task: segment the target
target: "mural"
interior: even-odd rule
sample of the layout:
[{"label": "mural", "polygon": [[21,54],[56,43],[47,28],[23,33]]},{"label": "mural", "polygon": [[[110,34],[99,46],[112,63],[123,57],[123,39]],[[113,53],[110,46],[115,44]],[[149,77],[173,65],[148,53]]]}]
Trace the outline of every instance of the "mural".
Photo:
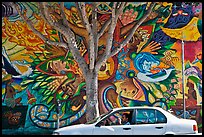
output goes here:
[{"label": "mural", "polygon": [[[182,39],[184,41],[185,47],[184,51],[185,77],[185,81],[184,85],[186,101],[186,116],[190,119],[195,119],[198,123],[199,129],[202,129],[202,24],[202,3],[190,3],[186,2],[170,3],[165,2],[161,3],[157,3],[153,12],[137,30],[128,44],[116,55],[110,58],[104,63],[99,72],[99,104],[100,114],[104,113],[113,108],[128,106],[159,106],[166,110],[172,110],[178,116],[183,117],[182,67],[181,48]],[[76,61],[74,60],[71,51],[67,54],[68,49],[45,44],[37,35],[32,32],[25,22],[24,23],[15,10],[11,7],[9,2],[2,3],[2,109],[2,117],[6,117],[1,125],[7,125],[3,128],[8,128],[15,129],[21,127],[36,127],[44,129],[53,129],[57,128],[57,107],[60,102],[60,127],[85,122],[86,104],[85,81]],[[135,23],[145,14],[144,10],[148,5],[144,2],[131,2],[128,3],[118,21],[114,33],[114,44],[113,48],[124,39]],[[88,37],[85,33],[75,6],[74,2],[67,2],[65,12],[71,28],[75,34],[77,42],[77,47],[86,60],[87,58],[87,45]],[[26,10],[26,14],[32,21],[36,29],[40,31],[49,38],[56,41],[66,41],[59,32],[55,31],[47,24],[43,20],[40,16],[35,2],[18,2],[22,10]],[[97,23],[99,27],[109,18],[112,8],[112,2],[100,2],[97,7],[98,16]],[[99,39],[99,54],[102,54],[106,46],[107,32]],[[91,8],[91,3],[86,3],[86,11],[90,17],[92,13]],[[59,3],[53,2],[49,4],[56,6],[55,11],[59,13]]]}]

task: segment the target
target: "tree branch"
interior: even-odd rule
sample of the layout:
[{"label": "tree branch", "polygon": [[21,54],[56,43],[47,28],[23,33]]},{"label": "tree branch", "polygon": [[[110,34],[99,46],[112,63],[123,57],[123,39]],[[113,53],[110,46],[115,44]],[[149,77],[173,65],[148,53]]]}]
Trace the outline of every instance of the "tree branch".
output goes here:
[{"label": "tree branch", "polygon": [[117,2],[114,2],[113,5],[112,12],[111,23],[108,33],[108,37],[106,46],[105,53],[103,53],[103,54],[99,59],[96,65],[97,69],[101,69],[100,68],[104,60],[106,62],[108,56],[109,56],[111,49],[113,41],[113,35],[116,25],[117,20],[116,15],[116,8]]},{"label": "tree branch", "polygon": [[118,19],[119,16],[122,12],[124,8],[127,4],[127,2],[123,2],[119,5],[118,6],[118,10],[116,10],[116,18]]},{"label": "tree branch", "polygon": [[[104,32],[110,24],[111,22],[111,17],[102,26],[99,32],[98,32],[98,38],[100,38],[103,35]],[[124,7],[127,5],[127,2],[122,2],[122,4],[120,4],[120,7],[119,4],[118,5],[119,6],[119,10],[117,10],[117,15],[116,15],[116,18],[118,18],[117,16],[119,16],[121,13]],[[118,11],[119,11],[119,12]]]},{"label": "tree branch", "polygon": [[41,11],[39,13],[42,18],[43,18],[45,22],[49,24],[51,26],[52,26],[47,20],[45,16],[44,9],[44,7],[43,7],[41,2],[37,2],[39,11]]},{"label": "tree branch", "polygon": [[126,47],[126,45],[132,37],[137,29],[145,20],[150,14],[152,11],[154,7],[155,3],[156,2],[151,2],[151,3],[148,9],[146,14],[141,18],[139,20],[135,25],[134,23],[134,26],[131,30],[127,37],[121,42],[123,43],[120,43],[118,47],[115,47],[111,53],[109,57],[116,55],[125,45]]},{"label": "tree branch", "polygon": [[99,32],[98,33],[97,37],[100,38],[103,34],[109,25],[110,25],[111,21],[111,16],[102,26]]},{"label": "tree branch", "polygon": [[82,70],[83,74],[86,75],[87,70],[88,72],[88,67],[85,60],[81,55],[77,47],[75,40],[75,36],[73,32],[62,24],[61,25],[55,22],[52,22],[52,20],[48,13],[50,13],[46,7],[46,4],[44,3],[40,3],[42,7],[43,7],[41,12],[47,24],[49,21],[49,23],[52,27],[58,31],[63,34],[68,41],[68,43],[58,42],[54,42],[48,39],[44,36],[38,31],[34,28],[31,22],[26,16],[22,15],[22,14],[18,6],[19,5],[17,5],[13,3],[17,10],[18,10],[19,14],[28,25],[34,33],[40,37],[45,43],[52,45],[59,45],[63,47],[68,48],[69,46],[70,51],[71,51],[74,58],[75,59]]},{"label": "tree branch", "polygon": [[92,5],[92,21],[93,27],[92,25],[93,35],[94,43],[95,61],[97,59],[98,53],[98,42],[99,38],[97,36],[97,29],[98,31],[97,26],[97,2],[93,2]]},{"label": "tree branch", "polygon": [[63,42],[56,42],[51,40],[47,38],[40,32],[34,28],[34,26],[30,20],[24,15],[26,13],[22,14],[18,5],[12,2],[11,4],[15,7],[18,12],[20,16],[26,23],[33,32],[37,35],[46,43],[50,45],[60,46],[66,48],[67,50],[67,44]]},{"label": "tree branch", "polygon": [[60,14],[62,18],[64,26],[65,24],[70,31],[70,29],[69,24],[66,18],[64,10],[64,2],[60,2]]},{"label": "tree branch", "polygon": [[82,14],[82,19],[87,30],[89,35],[88,47],[89,51],[89,67],[92,71],[94,69],[95,61],[95,54],[94,50],[95,52],[94,38],[93,33],[91,29],[91,26],[87,17],[85,6],[85,2],[83,2],[79,5],[78,3],[79,8],[78,6],[79,11],[80,9]]},{"label": "tree branch", "polygon": [[113,3],[112,14],[111,23],[108,33],[108,38],[110,39],[107,39],[107,43],[105,53],[106,57],[107,56],[111,53],[110,52],[112,45],[113,39],[113,35],[116,25],[117,18],[116,13],[116,6],[117,2],[115,2]]},{"label": "tree branch", "polygon": [[77,46],[75,38],[75,35],[71,30],[69,26],[64,26],[63,22],[61,25],[59,22],[51,22],[52,19],[51,18],[49,15],[50,15],[50,13],[46,7],[46,6],[45,2],[41,3],[43,4],[45,16],[53,27],[54,28],[62,34],[67,39],[68,45],[69,48],[74,58],[77,62],[80,68],[81,68],[84,75],[85,77],[86,75],[87,70],[88,72],[88,66],[85,60],[81,55],[81,54],[78,49]]},{"label": "tree branch", "polygon": [[108,38],[110,39],[107,39],[106,49],[105,52],[99,59],[96,66],[98,70],[99,69],[100,69],[101,66],[103,62],[107,62],[105,61],[110,57],[111,51],[111,49],[113,45],[113,34],[118,20],[119,16],[122,12],[124,8],[127,4],[127,2],[118,3],[114,2],[112,10],[111,24],[108,32]]},{"label": "tree branch", "polygon": [[[69,25],[64,12],[64,2],[60,2],[60,14],[62,18],[63,24],[64,26],[65,24],[70,31]],[[65,56],[66,59],[69,54],[69,52],[68,50]]]},{"label": "tree branch", "polygon": [[75,2],[78,13],[84,27],[85,27],[85,25],[82,14],[80,6],[78,2]]}]

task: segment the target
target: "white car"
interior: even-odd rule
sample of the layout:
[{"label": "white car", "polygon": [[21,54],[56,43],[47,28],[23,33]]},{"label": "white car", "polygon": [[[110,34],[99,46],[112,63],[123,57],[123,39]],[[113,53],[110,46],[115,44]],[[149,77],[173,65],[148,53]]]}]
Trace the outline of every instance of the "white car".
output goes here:
[{"label": "white car", "polygon": [[[98,117],[92,121],[88,122],[84,124],[75,125],[64,127],[54,130],[53,135],[165,135],[169,134],[174,135],[183,134],[198,134],[198,129],[196,120],[182,119],[175,116],[169,112],[161,108],[157,107],[123,107],[121,108],[116,108]],[[120,118],[123,113],[128,113],[129,117],[129,125],[121,125],[117,123],[118,118]]]}]

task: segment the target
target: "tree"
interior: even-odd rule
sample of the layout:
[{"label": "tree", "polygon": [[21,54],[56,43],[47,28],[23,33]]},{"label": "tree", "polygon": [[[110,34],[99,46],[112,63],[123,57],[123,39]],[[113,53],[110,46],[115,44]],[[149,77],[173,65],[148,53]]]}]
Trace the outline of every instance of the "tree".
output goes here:
[{"label": "tree", "polygon": [[[128,30],[126,37],[117,46],[113,48],[113,40],[114,32],[119,17],[122,13],[124,9],[127,5],[127,2],[113,2],[112,5],[111,14],[107,20],[100,26],[98,25],[97,20],[97,2],[92,2],[91,14],[90,19],[86,12],[86,7],[85,9],[86,3],[84,2],[77,2],[75,3],[85,31],[87,37],[86,38],[88,53],[88,61],[85,60],[79,51],[77,47],[75,36],[72,28],[72,24],[68,21],[64,11],[65,7],[64,6],[64,2],[60,2],[59,12],[56,12],[50,4],[46,2],[38,2],[38,8],[41,16],[47,24],[48,24],[54,29],[62,34],[66,41],[62,41],[58,42],[49,39],[36,29],[31,21],[26,16],[26,12],[20,10],[18,3],[12,3],[18,12],[21,17],[27,24],[33,32],[39,36],[45,43],[45,44],[63,47],[67,49],[67,55],[69,50],[78,64],[82,72],[85,79],[86,85],[86,120],[89,121],[100,115],[99,114],[98,103],[98,73],[103,64],[111,57],[116,55],[122,48],[126,46],[133,36],[138,27],[145,21],[152,11],[155,4],[154,2],[147,3],[147,7],[144,16],[138,20],[131,23]],[[106,33],[108,38],[105,44],[105,49],[102,55],[98,53],[98,49],[100,38]]]}]

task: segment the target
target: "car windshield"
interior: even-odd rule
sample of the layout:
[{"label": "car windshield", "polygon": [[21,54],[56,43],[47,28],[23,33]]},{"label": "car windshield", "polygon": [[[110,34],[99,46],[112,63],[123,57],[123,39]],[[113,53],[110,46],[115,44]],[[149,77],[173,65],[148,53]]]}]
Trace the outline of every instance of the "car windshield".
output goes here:
[{"label": "car windshield", "polygon": [[92,120],[85,123],[86,124],[90,124],[94,123],[100,119],[101,119],[105,116],[112,112],[112,110],[111,110],[107,112]]}]

